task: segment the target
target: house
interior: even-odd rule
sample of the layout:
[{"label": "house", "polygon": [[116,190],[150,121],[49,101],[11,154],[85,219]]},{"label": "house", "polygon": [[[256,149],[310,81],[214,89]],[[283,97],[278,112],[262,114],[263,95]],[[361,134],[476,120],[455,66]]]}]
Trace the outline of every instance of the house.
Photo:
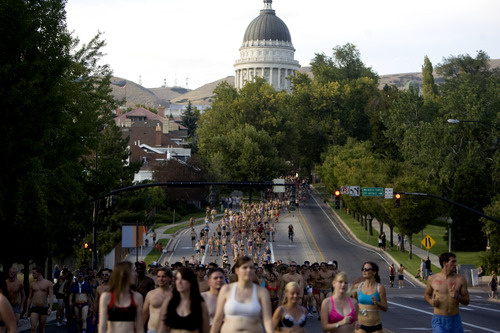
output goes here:
[{"label": "house", "polygon": [[168,117],[163,117],[164,109],[159,110],[160,116],[142,107],[140,107],[122,114],[121,110],[117,110],[115,121],[116,125],[120,127],[123,139],[129,137],[129,147],[130,153],[129,162],[142,161],[143,164],[140,170],[135,176],[134,181],[139,182],[146,180],[152,180],[153,169],[163,161],[173,158],[186,162],[191,156],[191,148],[186,148],[187,128],[181,125],[179,119],[175,119]]}]

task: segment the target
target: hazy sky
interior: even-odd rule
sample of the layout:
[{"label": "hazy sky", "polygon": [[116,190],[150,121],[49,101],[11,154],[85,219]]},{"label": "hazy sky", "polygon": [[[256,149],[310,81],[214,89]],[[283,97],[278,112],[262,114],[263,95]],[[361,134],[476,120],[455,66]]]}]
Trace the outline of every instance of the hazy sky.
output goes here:
[{"label": "hazy sky", "polygon": [[[188,88],[193,89],[222,78],[234,75],[234,63],[239,57],[239,51],[246,28],[264,6],[262,0],[67,0],[67,26],[83,42],[87,42],[99,31],[103,32],[106,42],[104,63],[109,63],[115,75],[151,88],[163,85],[165,79],[168,86],[176,85],[185,87],[188,77]],[[272,5],[278,17],[282,19],[289,28],[296,51],[295,58],[303,66],[308,66],[315,53],[324,53],[331,56],[333,47],[350,43],[356,45],[365,64],[372,67],[379,75],[420,71],[426,54],[435,66],[450,55],[468,54],[475,56],[477,50],[483,50],[493,59],[500,59],[500,0],[423,0],[417,1],[395,0],[274,0]]]}]

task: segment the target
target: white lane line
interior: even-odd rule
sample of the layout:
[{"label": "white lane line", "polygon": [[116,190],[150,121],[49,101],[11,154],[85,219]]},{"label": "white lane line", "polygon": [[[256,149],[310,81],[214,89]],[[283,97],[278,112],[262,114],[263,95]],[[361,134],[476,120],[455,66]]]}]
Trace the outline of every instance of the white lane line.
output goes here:
[{"label": "white lane line", "polygon": [[[433,313],[428,311],[422,310],[412,307],[396,303],[388,301],[388,303],[393,305],[405,308],[411,310],[419,312],[430,315],[431,317],[433,314]],[[464,322],[462,320],[462,324],[465,325],[478,329],[480,329],[489,332],[495,333],[499,333],[500,331],[487,328],[475,325],[470,323]]]},{"label": "white lane line", "polygon": [[[365,250],[372,252],[377,255],[385,262],[389,265],[391,263],[385,259],[379,252],[367,247],[358,244],[350,241],[344,237],[344,236],[337,227],[333,221],[321,206],[318,202],[314,196],[313,197],[313,198],[318,206],[332,225],[337,231],[344,241],[352,245]],[[413,287],[417,287],[416,286],[410,279],[405,279],[405,283],[406,282],[410,283]]]},{"label": "white lane line", "polygon": [[478,309],[491,311],[496,312],[500,312],[500,310],[498,310],[490,308],[482,307],[473,305],[469,305],[469,307],[476,308]]},{"label": "white lane line", "polygon": [[272,263],[276,262],[275,260],[273,247],[273,243],[271,241],[269,244],[271,252],[271,261]]}]

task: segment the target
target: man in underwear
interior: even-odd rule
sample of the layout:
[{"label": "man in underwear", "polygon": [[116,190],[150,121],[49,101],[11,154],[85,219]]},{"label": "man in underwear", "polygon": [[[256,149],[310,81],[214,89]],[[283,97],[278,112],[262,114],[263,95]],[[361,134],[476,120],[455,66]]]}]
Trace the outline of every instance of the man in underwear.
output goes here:
[{"label": "man in underwear", "polygon": [[313,269],[309,275],[307,283],[308,285],[312,286],[312,294],[314,301],[315,299],[316,307],[316,311],[312,311],[320,313],[320,295],[319,282],[318,284],[317,280],[319,277],[319,264],[316,262],[312,265]]},{"label": "man in underwear", "polygon": [[284,299],[285,295],[284,293],[286,284],[293,281],[297,283],[299,286],[300,294],[300,298],[302,299],[304,295],[304,286],[305,286],[303,278],[298,272],[297,274],[297,264],[295,261],[291,261],[288,267],[289,267],[289,272],[283,275],[280,280],[278,292],[278,297],[280,297],[280,299],[281,303]]},{"label": "man in underwear", "polygon": [[111,276],[112,270],[108,268],[104,268],[101,272],[100,276],[101,278],[101,284],[97,287],[96,292],[95,300],[94,302],[93,319],[92,321],[93,325],[97,325],[98,321],[99,307],[100,296],[105,292],[108,292],[110,288],[109,283]]},{"label": "man in underwear", "polygon": [[[27,309],[31,308],[31,313],[30,317],[31,325],[31,333],[36,333],[38,324],[39,328],[39,332],[44,333],[47,317],[51,312],[53,304],[53,284],[42,276],[43,269],[41,267],[37,266],[32,270],[32,274],[34,281],[30,284],[29,293],[27,304]],[[49,305],[47,305],[47,298],[49,301]]]},{"label": "man in underwear", "polygon": [[88,314],[94,307],[92,302],[94,297],[93,289],[91,285],[85,281],[85,274],[81,271],[77,276],[77,282],[72,285],[70,289],[69,302],[69,306],[74,312],[77,328],[80,322],[82,332],[85,333],[87,328],[87,318]]},{"label": "man in underwear", "polygon": [[[319,275],[316,281],[316,287],[320,290],[318,308],[318,313],[321,313],[320,309],[322,303],[324,299],[328,297],[329,293],[331,293],[332,289],[332,282],[335,276],[335,272],[329,269],[327,263],[322,262],[320,266]],[[318,314],[318,320],[320,317]]]},{"label": "man in underwear", "polygon": [[407,268],[402,265],[404,264],[400,264],[400,267],[398,269],[398,277],[399,289],[404,288],[404,270]]},{"label": "man in underwear", "polygon": [[146,263],[143,261],[139,261],[135,263],[135,264],[137,275],[136,283],[135,287],[135,291],[139,292],[143,296],[143,300],[144,300],[148,292],[154,289],[155,287],[155,283],[153,279],[148,276],[146,276]]},{"label": "man in underwear", "polygon": [[196,267],[195,271],[197,278],[200,294],[202,292],[208,291],[209,289],[208,281],[206,279],[206,269],[204,265],[203,264],[201,264],[197,266]]},{"label": "man in underwear", "polygon": [[393,262],[389,267],[389,271],[390,283],[391,287],[394,287],[395,273],[395,268]]},{"label": "man in underwear", "polygon": [[424,295],[425,299],[433,308],[432,328],[434,333],[449,332],[458,333],[463,332],[462,321],[459,312],[459,304],[468,305],[470,300],[465,277],[456,273],[456,255],[452,253],[444,253],[439,256],[439,261],[442,268],[441,272],[428,277],[426,290]]},{"label": "man in underwear", "polygon": [[16,324],[18,324],[21,315],[23,311],[23,307],[26,297],[22,282],[20,282],[17,278],[18,269],[12,266],[9,270],[9,276],[6,281],[8,294],[8,298],[13,308],[16,318]]},{"label": "man in underwear", "polygon": [[161,319],[160,316],[160,311],[164,300],[171,297],[172,293],[170,287],[173,276],[172,272],[169,268],[164,266],[157,269],[156,275],[158,286],[156,289],[150,291],[146,296],[142,312],[144,322],[147,322],[147,333],[155,333],[159,328]]},{"label": "man in underwear", "polygon": [[217,306],[217,301],[220,290],[222,286],[226,284],[224,272],[221,268],[216,268],[208,270],[208,280],[209,290],[201,293],[201,294],[207,305],[209,317],[209,323],[211,327],[216,310]]}]

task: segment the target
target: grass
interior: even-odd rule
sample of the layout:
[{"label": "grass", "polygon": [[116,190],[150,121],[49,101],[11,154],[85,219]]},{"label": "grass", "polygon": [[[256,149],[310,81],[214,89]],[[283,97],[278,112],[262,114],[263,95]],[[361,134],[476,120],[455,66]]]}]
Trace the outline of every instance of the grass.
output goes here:
[{"label": "grass", "polygon": [[[206,214],[205,213],[204,211],[201,211],[190,214],[181,216],[180,220],[175,223],[177,223],[185,221],[190,221],[188,220],[192,217],[195,219],[195,224],[199,224],[199,220],[198,223],[196,220],[202,218],[204,218]],[[173,223],[158,223],[157,225],[156,223],[154,228],[158,228],[171,225]]]},{"label": "grass", "polygon": [[[160,257],[162,253],[155,250],[157,249],[153,248],[152,248],[150,252],[148,253],[144,259],[144,261],[148,264],[158,260]],[[169,239],[159,239],[158,242],[165,248],[169,241]]]},{"label": "grass", "polygon": [[[179,230],[188,226],[190,224],[188,223],[184,223],[167,229],[162,233],[165,234],[173,234]],[[197,222],[196,224],[198,224]]]}]

